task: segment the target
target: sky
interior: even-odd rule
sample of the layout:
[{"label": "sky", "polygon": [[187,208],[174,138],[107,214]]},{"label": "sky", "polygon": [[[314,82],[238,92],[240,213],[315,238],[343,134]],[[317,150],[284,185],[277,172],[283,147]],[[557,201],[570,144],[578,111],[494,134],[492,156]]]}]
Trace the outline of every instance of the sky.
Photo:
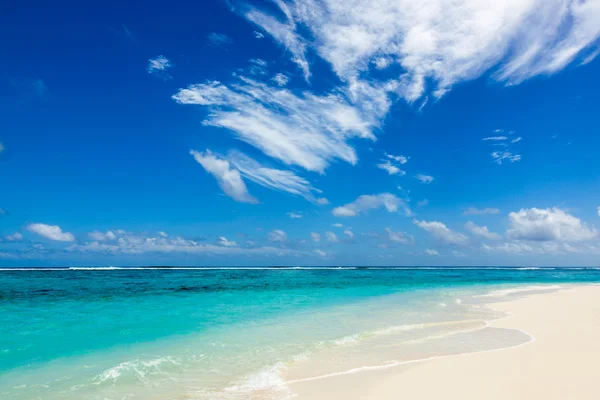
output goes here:
[{"label": "sky", "polygon": [[161,3],[105,1],[100,9],[88,3],[60,1],[51,2],[11,2],[0,6],[0,266],[122,266],[147,265],[218,266],[306,265],[485,266],[599,266],[600,258],[600,179],[598,113],[600,106],[600,0],[525,0],[500,2],[428,0],[211,0]]}]

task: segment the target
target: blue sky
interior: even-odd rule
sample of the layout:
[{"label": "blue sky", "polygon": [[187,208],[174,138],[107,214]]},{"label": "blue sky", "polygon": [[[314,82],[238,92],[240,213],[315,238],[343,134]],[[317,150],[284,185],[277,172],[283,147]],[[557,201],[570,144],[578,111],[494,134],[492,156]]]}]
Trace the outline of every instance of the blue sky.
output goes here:
[{"label": "blue sky", "polygon": [[0,73],[0,265],[516,265],[597,265],[600,253],[600,183],[598,119],[600,80],[600,1],[529,1],[491,5],[469,0],[448,4],[442,0],[381,2],[359,1],[350,10],[342,0],[205,1],[162,4],[105,2],[100,10],[75,1],[2,5],[0,20],[3,59]]}]

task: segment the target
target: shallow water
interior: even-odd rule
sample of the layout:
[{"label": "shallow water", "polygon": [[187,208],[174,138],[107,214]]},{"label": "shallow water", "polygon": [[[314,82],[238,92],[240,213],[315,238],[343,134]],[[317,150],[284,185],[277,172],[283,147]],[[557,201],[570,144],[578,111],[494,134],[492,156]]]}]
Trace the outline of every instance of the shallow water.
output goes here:
[{"label": "shallow water", "polygon": [[443,268],[421,269],[277,269],[208,269],[0,270],[0,397],[4,399],[282,399],[290,395],[284,380],[308,379],[358,368],[396,363],[422,358],[517,345],[528,340],[523,334],[486,328],[484,322],[502,315],[482,306],[487,302],[511,298],[583,282],[600,282],[600,271],[593,269],[459,269]]}]

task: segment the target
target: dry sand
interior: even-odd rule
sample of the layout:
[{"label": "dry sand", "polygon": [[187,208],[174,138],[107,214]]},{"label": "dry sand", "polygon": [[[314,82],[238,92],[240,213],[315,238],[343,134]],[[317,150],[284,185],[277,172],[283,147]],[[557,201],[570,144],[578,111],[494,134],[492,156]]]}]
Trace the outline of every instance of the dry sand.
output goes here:
[{"label": "dry sand", "polygon": [[289,384],[300,400],[341,400],[436,399],[487,400],[549,399],[571,400],[600,399],[600,286],[578,286],[554,293],[534,295],[530,297],[510,302],[493,304],[492,307],[512,313],[511,317],[491,322],[492,327],[519,329],[536,338],[529,343],[518,347],[494,351],[453,356],[380,370],[363,372]]}]

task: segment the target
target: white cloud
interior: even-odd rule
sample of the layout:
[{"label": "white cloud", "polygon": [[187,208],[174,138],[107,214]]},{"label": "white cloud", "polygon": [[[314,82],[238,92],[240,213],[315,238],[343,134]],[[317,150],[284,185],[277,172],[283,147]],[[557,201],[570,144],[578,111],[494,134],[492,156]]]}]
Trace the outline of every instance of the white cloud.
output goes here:
[{"label": "white cloud", "polygon": [[336,223],[332,225],[333,227],[342,228],[344,225],[340,223]]},{"label": "white cloud", "polygon": [[272,79],[278,86],[286,86],[289,81],[289,77],[286,75],[281,73],[277,73]]},{"label": "white cloud", "polygon": [[484,141],[504,141],[508,139],[508,137],[504,136],[495,136],[491,137],[487,137],[482,139]]},{"label": "white cloud", "polygon": [[326,240],[330,242],[335,243],[339,242],[339,240],[337,236],[334,232],[328,231],[325,233]]},{"label": "white cloud", "polygon": [[227,240],[227,238],[222,236],[218,238],[218,244],[222,246],[230,247],[234,247],[238,245],[237,244],[235,241],[231,241]]},{"label": "white cloud", "polygon": [[217,244],[208,244],[180,237],[150,236],[119,231],[113,231],[117,236],[117,240],[109,242],[101,242],[97,241],[87,242],[81,245],[72,245],[67,249],[74,252],[89,253],[102,253],[112,255],[134,255],[148,253],[155,253],[170,254],[175,253],[198,254],[225,255],[244,255],[248,256],[255,255],[269,255],[296,254],[298,253],[288,249],[271,247],[267,246],[261,247],[256,247],[251,241],[252,247],[240,247],[229,241],[223,237],[219,238]]},{"label": "white cloud", "polygon": [[288,212],[287,214],[290,218],[295,219],[299,219],[303,217],[301,213],[295,212]]},{"label": "white cloud", "polygon": [[245,17],[261,27],[292,54],[292,58],[302,69],[307,79],[311,75],[306,56],[309,45],[322,58],[330,63],[334,72],[347,83],[367,72],[371,63],[384,69],[394,59],[402,69],[398,78],[397,92],[408,101],[414,101],[430,89],[438,98],[460,82],[475,79],[491,70],[493,79],[511,84],[517,84],[530,77],[556,73],[581,56],[588,56],[583,62],[589,62],[599,52],[586,52],[600,37],[600,6],[597,1],[521,0],[491,2],[472,0],[447,1],[443,0],[386,0],[375,2],[368,0],[355,0],[350,5],[343,0],[293,0],[288,2],[276,1],[280,12],[272,13],[247,6],[244,10]]},{"label": "white cloud", "polygon": [[600,206],[597,207],[597,213],[599,217],[600,215]]},{"label": "white cloud", "polygon": [[423,252],[427,255],[432,256],[439,256],[439,252],[436,250],[431,249],[427,249]]},{"label": "white cloud", "polygon": [[522,137],[518,137],[516,138],[512,140],[511,139],[511,143],[517,143],[521,141],[522,139]]},{"label": "white cloud", "polygon": [[261,27],[277,41],[283,45],[292,55],[292,59],[303,71],[305,79],[308,81],[310,77],[310,71],[308,62],[306,59],[305,53],[307,48],[306,41],[295,33],[296,25],[285,3],[280,1],[277,3],[287,18],[287,22],[282,22],[270,15],[261,12],[255,9],[251,9],[245,15],[248,19]]},{"label": "white cloud", "polygon": [[249,69],[248,69],[251,74],[258,76],[262,76],[267,75],[268,71],[268,66],[267,62],[261,59],[250,59],[249,61],[250,65]]},{"label": "white cloud", "polygon": [[267,188],[301,196],[312,202],[316,202],[312,192],[321,192],[312,187],[307,180],[298,176],[291,171],[265,167],[254,160],[237,151],[230,152],[227,157],[217,156],[208,150],[204,153],[192,150],[190,154],[210,173],[216,178],[219,185],[226,194],[238,201],[252,203],[257,203],[256,199],[248,193],[243,177]]},{"label": "white cloud", "polygon": [[355,151],[346,141],[356,137],[374,140],[373,129],[379,126],[378,115],[371,110],[364,110],[351,104],[340,94],[331,94],[323,96],[316,96],[310,93],[297,94],[285,88],[275,88],[244,77],[239,77],[239,82],[228,87],[216,81],[193,85],[181,90],[172,97],[180,104],[194,104],[206,106],[210,112],[203,124],[227,129],[235,133],[238,138],[256,147],[268,155],[290,165],[296,165],[311,171],[323,172],[332,160],[338,159],[354,164],[358,161]]},{"label": "white cloud", "polygon": [[319,233],[315,232],[311,232],[310,235],[312,241],[315,242],[319,242],[321,239],[321,235]]},{"label": "white cloud", "polygon": [[315,254],[316,252],[319,256],[326,257],[327,255],[327,253],[321,250],[317,249],[313,251],[315,251]]},{"label": "white cloud", "polygon": [[452,253],[455,257],[468,257],[466,256],[468,255],[463,252],[455,250],[453,250]]},{"label": "white cloud", "polygon": [[268,234],[268,239],[273,242],[285,242],[288,240],[287,235],[284,231],[279,229],[275,229]]},{"label": "white cloud", "polygon": [[17,255],[5,252],[0,252],[0,259],[18,259],[19,257]]},{"label": "white cloud", "polygon": [[93,231],[93,232],[88,233],[89,238],[93,240],[98,241],[115,240],[117,237],[115,233],[111,231],[108,231],[104,233],[102,232],[97,231]]},{"label": "white cloud", "polygon": [[417,174],[415,177],[423,183],[426,184],[430,184],[432,181],[433,183],[434,178],[431,176],[421,174]]},{"label": "white cloud", "polygon": [[395,232],[390,229],[391,228],[386,228],[386,231],[388,235],[388,237],[390,241],[404,244],[413,244],[414,242],[414,238],[413,236],[403,232]]},{"label": "white cloud", "polygon": [[214,33],[211,33],[207,36],[209,41],[210,41],[213,46],[224,46],[233,44],[233,40],[228,36],[224,34],[216,33],[212,32]]},{"label": "white cloud", "polygon": [[336,208],[332,211],[333,215],[340,217],[354,217],[366,211],[384,207],[389,212],[398,212],[400,208],[407,216],[411,214],[410,210],[404,202],[395,195],[388,193],[382,193],[375,195],[361,195],[353,202]]},{"label": "white cloud", "polygon": [[256,31],[253,31],[253,34],[256,39],[262,39],[264,38],[264,34],[260,32]]},{"label": "white cloud", "polygon": [[387,157],[403,165],[407,163],[409,159],[410,158],[402,155],[397,155],[386,154]]},{"label": "white cloud", "polygon": [[376,165],[377,167],[386,171],[390,175],[398,175],[402,176],[406,174],[407,173],[396,166],[392,164],[389,160],[386,160],[381,163]]},{"label": "white cloud", "polygon": [[317,198],[316,201],[317,204],[320,205],[326,205],[330,204],[329,200],[326,198]]},{"label": "white cloud", "polygon": [[189,152],[195,159],[206,171],[215,177],[220,188],[230,197],[239,202],[253,203],[257,203],[256,199],[250,195],[238,169],[233,169],[228,161],[217,157],[208,150],[204,153],[193,150]]},{"label": "white cloud", "polygon": [[563,241],[568,242],[592,240],[598,238],[598,234],[596,230],[588,227],[582,223],[580,219],[558,208],[546,209],[531,208],[529,209],[522,209],[518,212],[512,212],[509,214],[510,226],[506,233],[508,238],[519,240],[544,241]]},{"label": "white cloud", "polygon": [[475,207],[468,207],[468,208],[464,210],[463,215],[488,215],[499,214],[500,210],[497,208],[489,208],[479,209]]},{"label": "white cloud", "polygon": [[239,170],[243,177],[269,189],[280,191],[303,197],[312,202],[318,201],[313,197],[313,192],[319,193],[320,191],[312,187],[308,181],[289,170],[282,170],[266,167],[260,164],[254,160],[237,151],[233,151],[228,154],[227,159],[235,169]]},{"label": "white cloud", "polygon": [[501,163],[505,160],[512,162],[520,161],[521,159],[521,155],[519,154],[515,154],[511,152],[507,151],[503,151],[505,152],[492,152],[491,155],[494,160],[493,161],[498,164],[503,164]]},{"label": "white cloud", "polygon": [[67,232],[63,232],[59,226],[53,225],[49,225],[41,223],[33,223],[27,226],[27,228],[29,231],[46,238],[52,240],[57,241],[72,242],[76,239],[71,233]]},{"label": "white cloud", "polygon": [[436,221],[430,221],[432,222],[414,220],[413,223],[427,232],[431,236],[443,244],[454,245],[464,245],[468,244],[468,237],[461,233],[450,230],[446,225],[440,222]]},{"label": "white cloud", "polygon": [[14,233],[15,234],[5,236],[4,239],[7,241],[12,241],[16,242],[24,240],[23,239],[23,235],[20,233],[18,232]]},{"label": "white cloud", "polygon": [[350,229],[351,228],[348,228],[343,231],[344,235],[345,235],[350,239],[354,239],[355,235]]},{"label": "white cloud", "polygon": [[168,59],[164,55],[160,55],[152,59],[148,59],[147,73],[153,75],[166,79],[171,78],[167,71],[172,65]]},{"label": "white cloud", "polygon": [[499,234],[492,232],[485,226],[479,226],[470,221],[465,224],[465,229],[469,230],[474,235],[483,237],[490,240],[499,240],[502,238]]},{"label": "white cloud", "polygon": [[503,243],[491,246],[492,245],[484,244],[482,245],[482,249],[487,251],[494,252],[502,252],[510,254],[518,254],[531,253],[538,252],[534,248],[529,245],[523,243],[517,242],[507,242]]},{"label": "white cloud", "polygon": [[423,207],[428,205],[429,203],[428,199],[424,199],[420,201],[416,204],[420,207]]},{"label": "white cloud", "polygon": [[377,69],[382,70],[386,68],[392,64],[394,60],[392,58],[388,57],[379,57],[372,61],[375,65]]},{"label": "white cloud", "polygon": [[514,241],[501,243],[494,245],[483,244],[482,249],[489,252],[501,252],[513,255],[538,255],[542,254],[559,255],[579,253],[580,254],[592,254],[596,255],[600,254],[600,247],[593,244],[581,242],[573,245],[566,242],[548,241],[543,241],[536,242],[530,241],[526,242],[520,241]]}]

